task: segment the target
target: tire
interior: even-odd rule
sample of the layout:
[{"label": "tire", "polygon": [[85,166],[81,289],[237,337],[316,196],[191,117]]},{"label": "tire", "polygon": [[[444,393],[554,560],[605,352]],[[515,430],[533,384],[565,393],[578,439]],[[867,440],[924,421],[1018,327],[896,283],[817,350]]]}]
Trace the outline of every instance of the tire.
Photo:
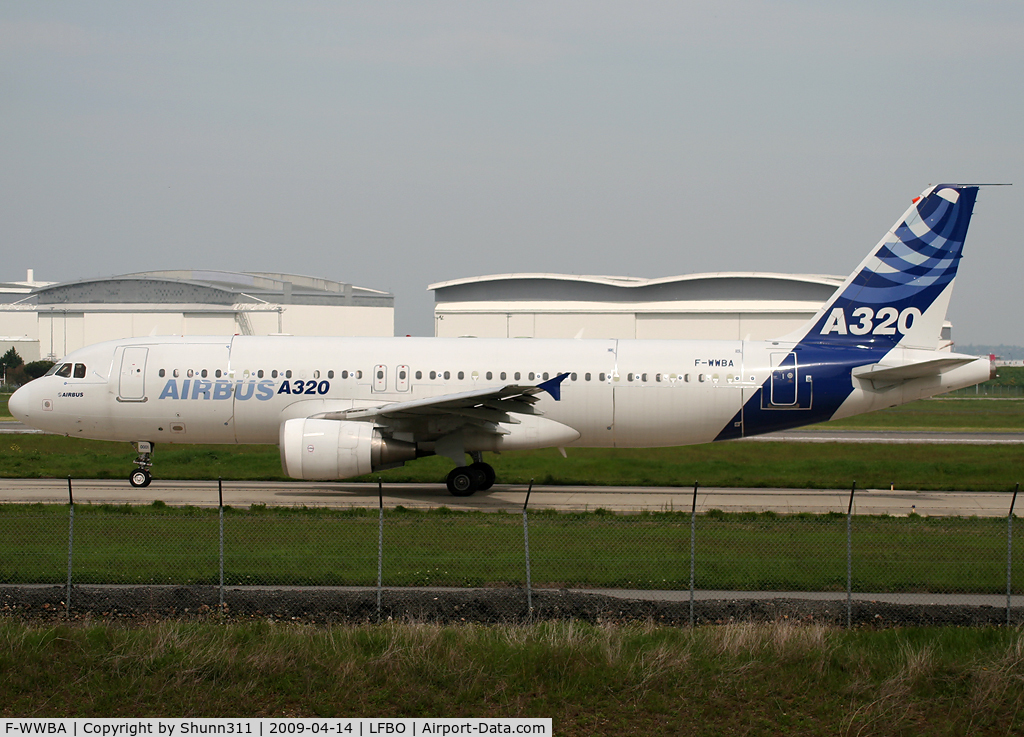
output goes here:
[{"label": "tire", "polygon": [[152,477],[150,473],[144,469],[137,469],[129,475],[129,482],[133,488],[142,488],[147,487],[151,483]]},{"label": "tire", "polygon": [[492,466],[483,462],[474,463],[468,468],[477,470],[483,474],[483,482],[477,488],[478,491],[485,491],[489,489],[494,485],[496,478],[496,474]]},{"label": "tire", "polygon": [[479,485],[483,480],[483,475],[479,470],[468,467],[457,467],[449,473],[446,480],[446,484],[449,491],[453,496],[462,497],[466,497],[470,496],[477,490]]}]

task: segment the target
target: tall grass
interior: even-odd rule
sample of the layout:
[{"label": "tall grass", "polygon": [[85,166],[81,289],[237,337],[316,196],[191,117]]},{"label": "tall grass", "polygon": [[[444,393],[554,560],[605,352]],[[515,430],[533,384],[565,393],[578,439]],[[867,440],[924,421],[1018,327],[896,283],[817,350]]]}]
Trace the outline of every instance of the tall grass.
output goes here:
[{"label": "tall grass", "polygon": [[1024,730],[1024,646],[1020,629],[930,629],[851,631],[785,623],[743,624],[685,630],[643,625],[616,627],[564,622],[524,625],[446,627],[412,622],[374,626],[317,628],[256,622],[245,624],[163,622],[135,629],[93,624],[40,626],[0,619],[0,716],[347,716],[552,717],[557,734],[930,734],[1016,734]]}]

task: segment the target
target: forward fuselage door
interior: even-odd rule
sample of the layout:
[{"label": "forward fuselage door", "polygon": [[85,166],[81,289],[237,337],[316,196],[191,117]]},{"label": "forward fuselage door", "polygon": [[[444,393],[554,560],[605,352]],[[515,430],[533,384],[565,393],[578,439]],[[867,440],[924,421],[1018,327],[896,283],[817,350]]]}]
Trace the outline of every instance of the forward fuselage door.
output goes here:
[{"label": "forward fuselage door", "polygon": [[145,347],[130,346],[125,348],[122,355],[118,392],[118,400],[123,401],[137,402],[145,400],[145,369],[149,349]]}]

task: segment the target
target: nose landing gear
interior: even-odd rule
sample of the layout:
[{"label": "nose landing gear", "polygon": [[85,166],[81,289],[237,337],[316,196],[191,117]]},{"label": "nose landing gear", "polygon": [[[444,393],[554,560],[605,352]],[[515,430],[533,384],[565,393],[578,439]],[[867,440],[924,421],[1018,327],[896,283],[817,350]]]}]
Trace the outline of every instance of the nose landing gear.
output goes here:
[{"label": "nose landing gear", "polygon": [[132,444],[138,454],[134,462],[137,467],[129,476],[129,482],[132,487],[139,488],[147,487],[152,482],[152,476],[149,469],[152,467],[151,455],[153,448],[153,443],[146,441],[139,441]]}]

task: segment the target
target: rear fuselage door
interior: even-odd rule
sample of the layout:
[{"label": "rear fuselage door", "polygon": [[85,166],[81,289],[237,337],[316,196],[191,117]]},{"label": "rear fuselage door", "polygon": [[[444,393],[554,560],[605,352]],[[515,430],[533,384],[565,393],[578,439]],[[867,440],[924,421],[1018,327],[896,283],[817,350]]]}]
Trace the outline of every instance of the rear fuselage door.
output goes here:
[{"label": "rear fuselage door", "polygon": [[776,406],[792,406],[797,404],[797,385],[798,373],[795,353],[780,353],[771,353],[772,370],[771,379],[771,405]]},{"label": "rear fuselage door", "polygon": [[123,401],[142,401],[145,397],[145,370],[147,357],[149,349],[145,347],[126,347],[123,352],[119,380],[118,398]]}]

